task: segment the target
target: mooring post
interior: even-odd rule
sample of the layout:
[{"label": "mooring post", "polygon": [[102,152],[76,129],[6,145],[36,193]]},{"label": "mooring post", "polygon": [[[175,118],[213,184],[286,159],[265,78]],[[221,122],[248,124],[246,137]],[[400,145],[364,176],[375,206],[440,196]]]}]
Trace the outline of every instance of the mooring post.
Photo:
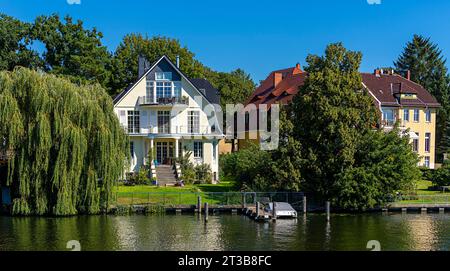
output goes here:
[{"label": "mooring post", "polygon": [[205,222],[206,222],[208,221],[209,209],[207,201],[206,203],[205,201],[204,206],[205,218]]},{"label": "mooring post", "polygon": [[272,215],[272,219],[275,220],[277,219],[276,212],[276,202],[273,202],[272,205],[272,210],[273,208],[272,212],[273,211]]},{"label": "mooring post", "polygon": [[307,200],[306,196],[303,196],[303,203],[302,201],[303,205],[303,213],[306,214],[307,210]]},{"label": "mooring post", "polygon": [[256,219],[260,218],[259,217],[260,209],[259,211],[260,207],[260,203],[258,202],[256,202]]},{"label": "mooring post", "polygon": [[200,215],[201,211],[201,196],[198,196],[197,201],[197,211]]},{"label": "mooring post", "polygon": [[243,209],[246,208],[246,196],[245,192],[243,193],[242,194],[242,207]]},{"label": "mooring post", "polygon": [[326,201],[326,213],[327,221],[330,221],[330,201]]}]

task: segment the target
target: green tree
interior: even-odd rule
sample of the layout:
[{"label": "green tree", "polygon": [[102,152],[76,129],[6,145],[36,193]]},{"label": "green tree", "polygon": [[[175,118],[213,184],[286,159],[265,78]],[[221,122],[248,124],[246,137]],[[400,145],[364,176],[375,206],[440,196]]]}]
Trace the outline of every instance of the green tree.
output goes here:
[{"label": "green tree", "polygon": [[4,14],[0,14],[0,70],[8,70],[12,71],[16,66],[21,66],[31,68],[38,68],[42,66],[42,61],[37,52],[29,48],[32,43],[29,37],[30,33],[31,24],[25,23]]},{"label": "green tree", "polygon": [[94,28],[91,30],[87,29],[83,26],[83,22],[79,20],[75,23],[71,17],[66,16],[63,23],[58,15],[55,14],[50,16],[41,16],[37,17],[31,29],[31,38],[42,42],[45,46],[45,51],[43,55],[45,71],[54,74],[67,76],[72,81],[78,83],[98,83],[107,88],[111,75],[111,56],[106,47],[101,44],[102,34]]},{"label": "green tree", "polygon": [[422,85],[426,89],[435,97],[442,106],[438,111],[437,117],[436,152],[438,161],[443,161],[443,153],[450,151],[450,109],[449,82],[448,70],[446,66],[446,61],[441,51],[436,44],[432,43],[429,39],[415,34],[412,41],[408,42],[398,60],[394,63],[396,68],[399,73],[406,74],[409,70],[411,73],[411,80]]},{"label": "green tree", "polygon": [[242,103],[243,105],[255,89],[255,85],[249,74],[247,74],[243,69],[237,69],[229,73],[221,72],[216,72],[209,70],[207,72],[207,77],[210,82],[220,91],[221,97],[220,103],[224,111],[227,104],[237,104]]},{"label": "green tree", "polygon": [[43,73],[21,68],[10,72],[0,71],[0,137],[4,140],[3,147],[14,154],[8,161],[7,185],[11,187],[13,201],[12,214],[23,215],[36,214],[71,215],[82,213],[95,214],[108,207],[111,199],[113,185],[123,174],[129,153],[128,138],[121,127],[113,109],[111,98],[99,85],[77,86],[65,79]]},{"label": "green tree", "polygon": [[355,154],[357,150],[357,143],[365,133],[369,131],[377,120],[374,106],[371,99],[366,92],[362,90],[361,78],[358,70],[362,55],[358,52],[347,51],[341,43],[329,45],[326,49],[325,56],[321,57],[313,55],[307,57],[309,75],[300,91],[300,95],[295,96],[293,103],[295,134],[303,145],[305,158],[308,162],[304,168],[303,175],[306,180],[306,190],[315,191],[321,198],[330,199],[335,195],[332,189],[337,174],[341,173],[344,169],[352,166],[355,162]]},{"label": "green tree", "polygon": [[[367,92],[362,89],[361,78],[358,70],[361,60],[361,53],[346,50],[341,43],[328,45],[323,57],[310,55],[307,59],[309,76],[299,93],[294,99],[292,106],[293,114],[294,136],[301,144],[303,158],[301,168],[301,173],[305,181],[302,186],[307,192],[311,192],[318,198],[331,201],[337,206],[348,208],[362,209],[382,203],[385,195],[415,180],[420,173],[416,167],[417,157],[412,151],[407,138],[400,138],[397,130],[388,134],[373,129],[378,120],[378,115],[372,101]],[[397,169],[403,177],[396,174]]]}]

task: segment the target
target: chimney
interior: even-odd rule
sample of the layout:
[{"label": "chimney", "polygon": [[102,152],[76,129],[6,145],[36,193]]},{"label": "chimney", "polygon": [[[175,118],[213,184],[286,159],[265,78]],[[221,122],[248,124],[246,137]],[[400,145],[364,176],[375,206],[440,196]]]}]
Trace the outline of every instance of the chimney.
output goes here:
[{"label": "chimney", "polygon": [[280,82],[281,82],[283,78],[282,77],[282,73],[275,72],[274,75],[274,80],[273,84],[275,88]]},{"label": "chimney", "polygon": [[180,58],[178,54],[176,57],[176,64],[177,68],[180,68],[179,63],[180,65]]},{"label": "chimney", "polygon": [[380,77],[381,75],[381,70],[380,69],[376,69],[374,70],[374,74],[376,77]]},{"label": "chimney", "polygon": [[411,80],[411,71],[409,70],[407,70],[407,72],[406,76],[407,80]]},{"label": "chimney", "polygon": [[299,63],[297,63],[293,71],[293,75],[299,74],[302,73],[301,67]]},{"label": "chimney", "polygon": [[138,78],[140,78],[147,70],[150,66],[149,62],[148,61],[144,56],[140,55],[139,54],[138,61]]}]

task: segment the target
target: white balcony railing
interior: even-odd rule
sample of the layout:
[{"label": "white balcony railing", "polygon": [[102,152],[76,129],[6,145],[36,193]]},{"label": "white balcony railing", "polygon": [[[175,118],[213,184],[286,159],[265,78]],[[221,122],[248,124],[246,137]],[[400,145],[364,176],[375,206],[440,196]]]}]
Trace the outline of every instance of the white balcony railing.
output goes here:
[{"label": "white balcony railing", "polygon": [[173,96],[171,97],[156,97],[156,98],[152,96],[140,96],[138,99],[138,104],[141,105],[169,105],[182,104],[187,105],[188,103],[188,98],[186,97]]},{"label": "white balcony railing", "polygon": [[187,125],[181,125],[177,126],[170,126],[169,129],[165,128],[166,129],[160,129],[156,126],[140,127],[132,127],[122,126],[126,133],[133,135],[157,134],[165,134],[188,135],[202,135],[217,134],[220,132],[213,126],[194,126],[194,127]]}]

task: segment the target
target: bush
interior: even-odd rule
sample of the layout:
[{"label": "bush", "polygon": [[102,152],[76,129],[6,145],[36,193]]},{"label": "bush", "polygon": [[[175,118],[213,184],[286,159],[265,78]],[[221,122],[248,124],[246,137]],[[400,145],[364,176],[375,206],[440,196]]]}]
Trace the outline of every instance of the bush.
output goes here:
[{"label": "bush", "polygon": [[195,172],[196,181],[199,183],[211,183],[212,179],[212,172],[209,164],[203,164],[205,163],[198,165],[194,168]]},{"label": "bush", "polygon": [[434,186],[450,186],[450,166],[444,166],[432,172],[434,173],[431,175],[431,179],[430,179]]},{"label": "bush", "polygon": [[137,185],[149,185],[151,184],[151,180],[152,179],[148,178],[148,170],[143,167],[138,171],[140,172],[136,173],[130,174],[128,176],[128,180],[126,183],[126,185],[132,185],[130,186]]}]

